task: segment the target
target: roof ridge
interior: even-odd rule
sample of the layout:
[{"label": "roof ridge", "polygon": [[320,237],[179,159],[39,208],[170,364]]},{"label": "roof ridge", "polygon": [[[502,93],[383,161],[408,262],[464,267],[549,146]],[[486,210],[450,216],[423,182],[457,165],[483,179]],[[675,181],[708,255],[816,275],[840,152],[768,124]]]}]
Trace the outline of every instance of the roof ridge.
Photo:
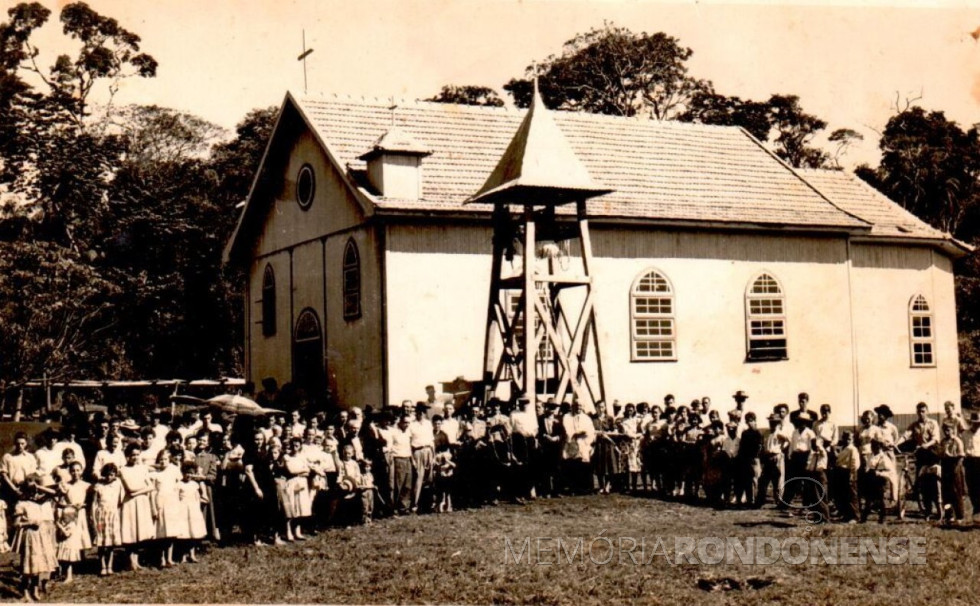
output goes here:
[{"label": "roof ridge", "polygon": [[[293,98],[302,103],[333,102],[347,102],[360,105],[389,107],[393,104],[400,108],[413,106],[422,109],[447,110],[451,107],[455,111],[488,114],[505,114],[523,117],[530,109],[513,106],[495,106],[447,103],[426,100],[392,96],[386,97],[319,91],[302,95],[293,94]],[[736,125],[720,125],[672,120],[650,118],[639,115],[628,116],[605,114],[577,110],[548,108],[559,120],[569,119],[584,122],[611,122],[643,124],[664,128],[683,130],[719,130],[732,132],[743,129]]]}]

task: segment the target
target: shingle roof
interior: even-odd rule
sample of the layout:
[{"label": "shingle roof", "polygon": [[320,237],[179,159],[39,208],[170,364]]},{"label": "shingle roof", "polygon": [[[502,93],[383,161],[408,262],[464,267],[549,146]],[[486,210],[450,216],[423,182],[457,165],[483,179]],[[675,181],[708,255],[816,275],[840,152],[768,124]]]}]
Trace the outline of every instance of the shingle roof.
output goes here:
[{"label": "shingle roof", "polygon": [[912,238],[947,239],[949,235],[932,227],[851,173],[842,171],[814,169],[804,169],[797,171],[826,196],[836,202],[840,207],[872,224],[871,235]]},{"label": "shingle roof", "polygon": [[[589,216],[605,217],[853,229],[869,229],[867,223],[838,208],[741,129],[567,112],[553,112],[554,120],[594,180],[616,191],[588,201]],[[462,204],[483,185],[514,136],[526,112],[522,110],[466,106],[423,102],[406,102],[391,110],[391,101],[332,97],[296,101],[302,112],[340,162],[360,171],[365,165],[357,158],[369,150],[376,140],[394,124],[409,130],[417,142],[434,153],[423,161],[422,199],[416,201],[372,197],[379,210],[487,213],[486,206]]]}]

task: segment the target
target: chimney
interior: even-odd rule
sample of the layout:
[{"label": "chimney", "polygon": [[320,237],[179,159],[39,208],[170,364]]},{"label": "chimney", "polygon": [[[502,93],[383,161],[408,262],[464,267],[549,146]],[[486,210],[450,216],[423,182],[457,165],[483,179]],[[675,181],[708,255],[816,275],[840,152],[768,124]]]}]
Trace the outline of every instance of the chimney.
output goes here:
[{"label": "chimney", "polygon": [[422,189],[422,158],[433,153],[418,143],[406,131],[394,126],[379,138],[368,152],[359,157],[367,163],[367,172],[369,181],[382,197],[399,199],[416,200],[421,199]]}]

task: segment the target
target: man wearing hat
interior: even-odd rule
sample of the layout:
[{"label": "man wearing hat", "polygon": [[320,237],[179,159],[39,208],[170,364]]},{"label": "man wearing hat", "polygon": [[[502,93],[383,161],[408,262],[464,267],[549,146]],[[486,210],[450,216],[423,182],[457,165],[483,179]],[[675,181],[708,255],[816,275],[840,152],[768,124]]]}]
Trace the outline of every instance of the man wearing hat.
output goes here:
[{"label": "man wearing hat", "polygon": [[735,401],[736,407],[735,409],[739,411],[744,412],[744,405],[748,398],[748,394],[742,390],[737,390],[732,396],[733,400]]},{"label": "man wearing hat", "polygon": [[961,436],[963,442],[965,454],[964,465],[968,493],[972,508],[972,516],[974,517],[980,514],[980,413],[973,411],[969,417],[969,427]]}]

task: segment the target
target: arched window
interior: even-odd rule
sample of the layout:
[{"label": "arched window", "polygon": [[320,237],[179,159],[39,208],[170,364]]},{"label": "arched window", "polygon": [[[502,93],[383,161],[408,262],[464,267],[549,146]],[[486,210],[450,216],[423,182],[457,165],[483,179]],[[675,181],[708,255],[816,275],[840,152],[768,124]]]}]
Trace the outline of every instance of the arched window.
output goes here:
[{"label": "arched window", "polygon": [[676,350],[676,335],[674,313],[674,297],[671,285],[664,275],[655,270],[649,270],[638,278],[633,284],[630,294],[631,326],[631,360],[636,361],[673,361],[677,359]]},{"label": "arched window", "polygon": [[354,320],[361,317],[360,280],[360,266],[359,255],[356,243],[352,238],[347,241],[344,253],[343,260],[343,314],[345,320]]},{"label": "arched window", "polygon": [[321,336],[320,324],[316,312],[308,308],[301,312],[296,322],[294,340],[297,343],[304,343],[319,340]]},{"label": "arched window", "polygon": [[750,283],[746,297],[747,360],[754,361],[782,360],[787,359],[787,332],[784,294],[777,280],[771,274],[763,273]]},{"label": "arched window", "polygon": [[273,336],[276,332],[276,287],[274,271],[271,264],[267,264],[264,271],[262,286],[262,300],[261,298],[262,312],[261,322],[262,326],[262,332],[264,336]]},{"label": "arched window", "polygon": [[933,318],[930,306],[924,296],[917,294],[910,299],[909,310],[910,352],[912,367],[935,367]]}]

